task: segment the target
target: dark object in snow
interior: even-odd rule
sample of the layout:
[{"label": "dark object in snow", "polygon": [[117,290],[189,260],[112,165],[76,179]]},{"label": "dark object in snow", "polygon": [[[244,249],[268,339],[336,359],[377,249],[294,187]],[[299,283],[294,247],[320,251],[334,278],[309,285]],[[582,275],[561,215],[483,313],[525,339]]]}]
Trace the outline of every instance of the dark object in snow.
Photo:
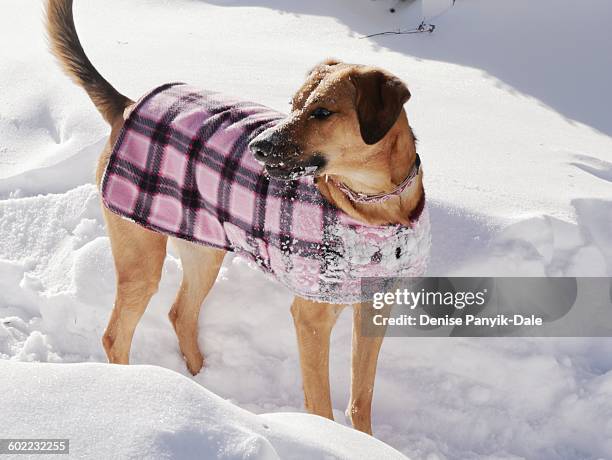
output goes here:
[{"label": "dark object in snow", "polygon": [[423,20],[416,29],[403,30],[399,29],[396,31],[388,31],[376,33],[364,36],[359,38],[367,38],[384,35],[402,35],[406,34],[427,33],[431,33],[435,30],[436,26],[433,24],[428,24]]},{"label": "dark object in snow", "polygon": [[403,3],[414,3],[415,0],[408,0],[410,1],[404,0],[398,0],[395,2],[395,6],[394,6],[389,9],[390,13],[395,13],[397,9],[398,6]]}]

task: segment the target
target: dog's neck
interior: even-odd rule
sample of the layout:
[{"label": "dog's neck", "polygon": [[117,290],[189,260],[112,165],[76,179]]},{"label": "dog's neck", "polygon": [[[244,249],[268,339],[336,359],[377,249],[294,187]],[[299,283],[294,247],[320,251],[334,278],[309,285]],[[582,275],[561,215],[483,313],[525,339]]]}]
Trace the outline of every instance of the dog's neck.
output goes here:
[{"label": "dog's neck", "polygon": [[365,195],[375,195],[393,192],[409,175],[417,158],[415,140],[404,111],[382,141],[373,146],[362,166],[352,170],[350,175],[334,176],[332,178],[318,177],[316,183],[321,193],[337,207],[356,219],[372,225],[400,224],[409,225],[414,214],[419,212],[423,199],[422,170],[418,173],[409,186],[400,194],[380,202],[364,203],[352,201],[339,187],[338,182],[356,192]]}]

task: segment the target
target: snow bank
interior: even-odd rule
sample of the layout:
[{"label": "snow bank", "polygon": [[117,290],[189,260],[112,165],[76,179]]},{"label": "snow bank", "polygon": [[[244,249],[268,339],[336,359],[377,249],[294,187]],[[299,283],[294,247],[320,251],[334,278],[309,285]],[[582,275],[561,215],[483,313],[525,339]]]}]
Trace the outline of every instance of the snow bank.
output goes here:
[{"label": "snow bank", "polygon": [[59,365],[13,363],[0,360],[0,393],[3,398],[0,431],[4,438],[23,438],[40,437],[70,439],[70,457],[83,458],[214,459],[237,459],[262,460],[320,458],[337,459],[406,459],[400,453],[372,437],[316,416],[301,414],[254,415],[226,401],[177,373],[153,366],[126,366],[91,364]]},{"label": "snow bank", "polygon": [[[364,34],[417,25],[422,11],[413,4],[391,16],[383,6],[396,3],[359,0],[292,2],[269,0],[235,1],[142,0],[76,1],[76,22],[91,60],[121,90],[134,98],[159,83],[180,80],[250,98],[282,110],[312,64],[328,57],[380,65],[406,79],[413,95],[406,108],[419,140],[432,221],[433,249],[430,274],[612,275],[612,142],[605,96],[612,69],[607,60],[612,31],[609,27],[576,27],[574,16],[596,23],[612,15],[612,3],[593,0],[574,2],[489,1],[463,0],[433,20],[438,26],[435,34],[356,39]],[[0,39],[20,46],[0,46],[0,163],[0,359],[58,363],[105,362],[100,340],[111,310],[114,293],[114,272],[93,182],[94,160],[108,130],[82,91],[71,84],[52,61],[44,44],[40,0],[4,0],[0,9]],[[383,345],[374,400],[374,435],[411,457],[422,459],[515,459],[562,460],[612,458],[612,341],[601,339],[387,339]],[[244,409],[257,413],[303,411],[298,357],[289,309],[291,293],[229,256],[202,311],[200,343],[208,366],[192,380]],[[137,329],[132,350],[132,363],[164,366],[188,377],[167,313],[181,278],[180,261],[171,253],[166,260],[161,286]],[[350,348],[350,312],[344,312],[332,337],[331,380],[335,419],[343,425],[348,395]],[[173,390],[160,393],[135,374],[162,371],[94,366],[82,370],[91,380],[75,389],[81,391],[105,376],[123,382],[138,380],[141,389],[160,395],[149,403],[168,415],[160,400],[182,397]],[[2,363],[0,385],[12,392],[44,383],[9,379],[7,369],[20,375],[27,371]],[[32,367],[33,371],[66,376],[74,366]],[[209,400],[197,386],[180,385],[193,400]],[[267,423],[299,420],[297,415],[266,415]],[[238,424],[256,434],[255,448],[262,433],[240,418]],[[161,440],[157,431],[159,452],[181,442]],[[202,441],[184,427],[185,444]],[[260,452],[278,444],[265,435]],[[529,32],[519,40],[516,35],[524,26]],[[427,11],[442,11],[442,0]],[[239,428],[235,440],[246,440]],[[75,432],[74,442],[87,442]],[[240,413],[225,404],[228,413]]]}]

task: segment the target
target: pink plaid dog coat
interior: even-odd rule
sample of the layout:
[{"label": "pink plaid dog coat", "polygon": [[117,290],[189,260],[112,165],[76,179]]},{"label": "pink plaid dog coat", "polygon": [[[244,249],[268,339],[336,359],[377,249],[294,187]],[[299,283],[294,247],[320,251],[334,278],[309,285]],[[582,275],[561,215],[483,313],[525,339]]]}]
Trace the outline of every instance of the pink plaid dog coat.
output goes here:
[{"label": "pink plaid dog coat", "polygon": [[140,99],[129,115],[114,147],[102,181],[102,199],[108,209],[142,226],[171,236],[238,253],[289,288],[295,294],[308,299],[348,305],[362,300],[360,279],[364,277],[421,276],[425,272],[430,246],[429,220],[426,208],[410,228],[400,225],[368,226],[355,220],[325,200],[309,176],[287,182],[268,177],[248,149],[249,142],[261,132],[277,123],[284,115],[258,104],[236,100],[181,84],[166,84],[155,89]]}]

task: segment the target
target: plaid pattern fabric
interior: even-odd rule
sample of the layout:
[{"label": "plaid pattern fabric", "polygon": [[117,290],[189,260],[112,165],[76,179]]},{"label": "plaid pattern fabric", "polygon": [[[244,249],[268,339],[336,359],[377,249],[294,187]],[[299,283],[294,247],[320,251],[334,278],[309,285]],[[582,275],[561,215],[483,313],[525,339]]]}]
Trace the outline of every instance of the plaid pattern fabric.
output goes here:
[{"label": "plaid pattern fabric", "polygon": [[248,149],[249,142],[262,131],[274,125],[285,116],[258,104],[236,100],[182,84],[166,84],[155,89],[140,99],[128,117],[113,149],[102,183],[102,199],[108,209],[142,226],[171,236],[238,253],[281,282],[298,295],[312,300],[348,304],[360,301],[360,278],[368,276],[421,276],[425,270],[430,247],[429,222],[426,208],[412,227],[363,225],[326,201],[313,183],[312,178],[303,178],[289,182],[269,178]]}]

